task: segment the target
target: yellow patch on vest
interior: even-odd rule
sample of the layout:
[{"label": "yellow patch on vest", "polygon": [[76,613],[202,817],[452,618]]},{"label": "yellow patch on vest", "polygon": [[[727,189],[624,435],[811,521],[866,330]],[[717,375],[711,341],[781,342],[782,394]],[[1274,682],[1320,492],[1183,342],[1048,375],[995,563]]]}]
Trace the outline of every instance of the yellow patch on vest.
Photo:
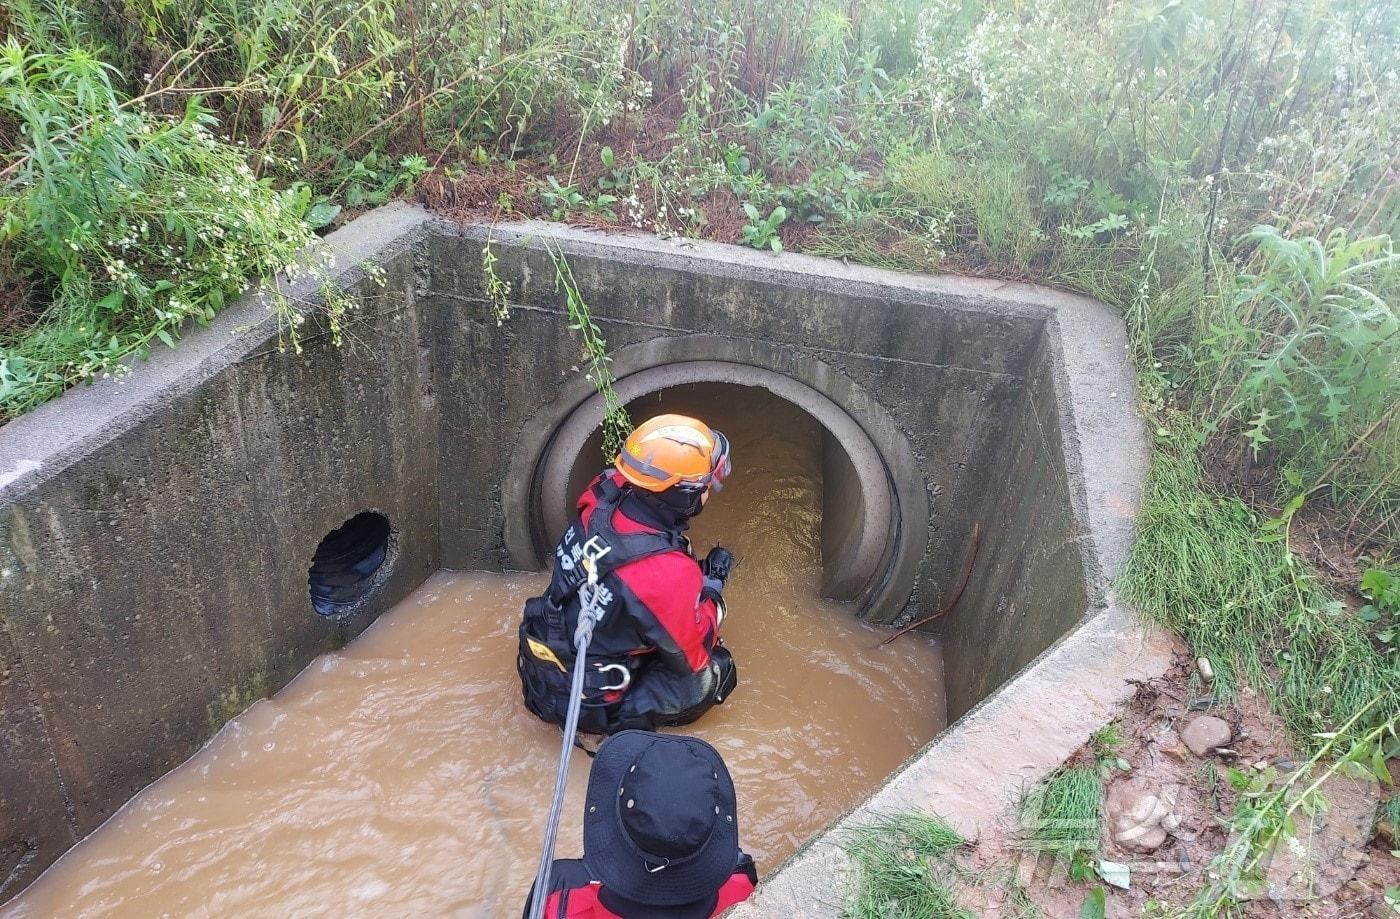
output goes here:
[{"label": "yellow patch on vest", "polygon": [[527,637],[527,643],[532,654],[536,659],[553,663],[563,673],[567,673],[566,668],[547,645]]}]

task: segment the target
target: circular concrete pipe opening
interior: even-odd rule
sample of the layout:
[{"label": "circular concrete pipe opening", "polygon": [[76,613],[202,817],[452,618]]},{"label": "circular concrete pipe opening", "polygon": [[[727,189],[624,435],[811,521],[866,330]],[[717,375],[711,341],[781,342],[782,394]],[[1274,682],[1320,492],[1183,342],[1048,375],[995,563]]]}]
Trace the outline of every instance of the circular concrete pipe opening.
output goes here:
[{"label": "circular concrete pipe opening", "polygon": [[[680,411],[698,416],[724,430],[723,418],[707,417],[706,407],[718,389],[762,390],[799,408],[816,422],[821,432],[823,499],[821,530],[823,596],[856,603],[859,614],[882,620],[892,619],[907,602],[925,539],[926,504],[910,513],[905,505],[925,496],[910,470],[917,468],[906,442],[898,436],[900,450],[881,449],[849,412],[826,395],[796,379],[756,366],[720,361],[689,361],[650,367],[620,378],[615,387],[619,397],[637,420],[662,411]],[[605,465],[601,452],[602,398],[595,395],[574,406],[555,427],[540,453],[530,488],[531,538],[536,559],[547,559],[557,538],[572,517],[574,500],[590,479]],[[900,482],[892,475],[887,453],[899,452],[897,464],[908,481]],[[903,531],[911,516],[918,521],[912,539]],[[742,466],[745,458],[736,454],[736,463]]]},{"label": "circular concrete pipe opening", "polygon": [[329,619],[341,619],[353,615],[387,577],[393,552],[393,530],[387,517],[375,511],[366,511],[355,515],[325,536],[316,549],[308,573],[309,593],[313,609],[317,615]]}]

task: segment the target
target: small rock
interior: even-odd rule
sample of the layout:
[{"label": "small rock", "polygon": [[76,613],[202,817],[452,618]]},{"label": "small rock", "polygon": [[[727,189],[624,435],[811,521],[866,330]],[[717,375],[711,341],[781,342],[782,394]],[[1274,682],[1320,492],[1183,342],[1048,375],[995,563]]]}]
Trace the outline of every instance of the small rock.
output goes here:
[{"label": "small rock", "polygon": [[1154,827],[1136,827],[1122,833],[1115,834],[1115,841],[1123,848],[1128,851],[1144,854],[1153,852],[1165,843],[1168,837],[1167,831],[1160,826]]},{"label": "small rock", "polygon": [[1175,814],[1169,814],[1161,820],[1160,826],[1170,833],[1174,834],[1182,827],[1182,820],[1180,816]]},{"label": "small rock", "polygon": [[1201,715],[1193,718],[1180,732],[1181,740],[1197,757],[1204,757],[1212,751],[1229,743],[1234,735],[1229,724],[1218,717],[1207,715]]},{"label": "small rock", "polygon": [[1344,885],[1347,890],[1359,897],[1365,898],[1371,896],[1374,892],[1370,885],[1364,881],[1359,879],[1353,879]]},{"label": "small rock", "polygon": [[1162,825],[1163,820],[1171,815],[1177,796],[1175,788],[1152,791],[1134,781],[1130,780],[1114,785],[1108,794],[1107,809],[1110,830],[1114,842],[1127,851],[1138,853],[1150,853],[1166,842],[1169,833]]},{"label": "small rock", "polygon": [[1182,745],[1178,743],[1172,743],[1170,744],[1165,744],[1160,747],[1161,752],[1166,756],[1181,763],[1187,762],[1190,755],[1189,751]]},{"label": "small rock", "polygon": [[1196,662],[1197,668],[1203,679],[1207,682],[1213,681],[1213,669],[1208,657],[1201,656]]}]

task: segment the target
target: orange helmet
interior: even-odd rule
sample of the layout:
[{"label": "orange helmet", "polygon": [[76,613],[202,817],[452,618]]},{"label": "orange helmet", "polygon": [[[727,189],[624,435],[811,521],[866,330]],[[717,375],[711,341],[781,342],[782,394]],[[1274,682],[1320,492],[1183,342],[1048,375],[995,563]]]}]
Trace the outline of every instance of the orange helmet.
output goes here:
[{"label": "orange helmet", "polygon": [[724,435],[692,417],[665,413],[646,421],[630,434],[615,461],[615,467],[628,482],[648,491],[660,492],[675,486],[687,491],[701,491],[712,486],[718,491],[730,471],[729,444]]}]

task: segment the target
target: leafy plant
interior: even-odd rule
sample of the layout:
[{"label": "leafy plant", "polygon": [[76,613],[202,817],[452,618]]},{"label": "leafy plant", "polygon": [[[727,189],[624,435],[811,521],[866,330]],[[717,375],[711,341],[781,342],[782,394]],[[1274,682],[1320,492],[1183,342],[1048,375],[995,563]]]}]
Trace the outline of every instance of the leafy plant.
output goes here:
[{"label": "leafy plant", "polygon": [[510,310],[509,298],[512,291],[512,284],[500,277],[496,270],[496,264],[500,261],[493,248],[492,240],[489,236],[482,249],[482,270],[486,285],[486,294],[498,326],[509,318]]},{"label": "leafy plant", "polygon": [[749,221],[743,227],[741,232],[744,243],[754,248],[768,248],[776,253],[782,251],[782,243],[777,234],[777,229],[787,218],[787,209],[780,205],[773,208],[765,217],[751,202],[745,202],[742,207]]},{"label": "leafy plant", "polygon": [[[253,174],[240,150],[214,137],[212,116],[192,97],[177,115],[158,115],[125,101],[112,83],[112,71],[85,49],[32,53],[12,37],[0,49],[0,111],[21,125],[24,145],[9,167],[8,191],[0,201],[0,239],[19,270],[53,290],[45,322],[0,340],[0,417],[24,411],[74,384],[115,370],[122,357],[160,342],[172,347],[182,324],[191,319],[207,323],[247,281],[313,272],[302,251],[313,239],[304,220],[310,201],[307,188],[279,192]],[[273,294],[289,340],[295,348],[302,313],[283,296]],[[345,302],[331,300],[337,317]]]},{"label": "leafy plant", "polygon": [[606,341],[594,320],[573,276],[572,271],[563,253],[551,248],[550,253],[556,268],[555,289],[564,294],[566,311],[570,323],[569,328],[579,333],[588,367],[586,377],[604,398],[603,437],[602,450],[605,461],[609,462],[618,455],[632,429],[630,417],[616,396]]},{"label": "leafy plant", "polygon": [[1388,623],[1376,633],[1378,640],[1390,646],[1394,650],[1400,651],[1400,578],[1385,569],[1371,568],[1364,573],[1360,585],[1361,592],[1371,601],[1358,610],[1358,618],[1364,623],[1377,623],[1385,619]]},{"label": "leafy plant", "polygon": [[572,186],[562,186],[554,175],[550,175],[545,178],[547,184],[539,189],[540,197],[550,211],[550,218],[557,220],[561,219],[571,210],[582,209],[588,201],[584,195]]},{"label": "leafy plant", "polygon": [[539,188],[540,197],[549,208],[551,218],[556,220],[563,219],[570,211],[581,210],[591,213],[612,215],[612,207],[618,200],[617,196],[610,194],[602,194],[590,199],[573,186],[562,186],[554,175],[548,175],[546,179],[546,185]]},{"label": "leafy plant", "polygon": [[430,168],[426,158],[420,155],[406,156],[394,161],[371,150],[363,157],[342,166],[339,171],[342,176],[339,187],[343,192],[345,204],[352,207],[381,205],[399,194],[410,192],[418,181]]},{"label": "leafy plant", "polygon": [[1103,887],[1095,887],[1089,893],[1081,907],[1079,915],[1080,919],[1105,919],[1106,913],[1106,893]]},{"label": "leafy plant", "polygon": [[1393,309],[1374,288],[1400,264],[1388,235],[1353,239],[1343,230],[1334,230],[1325,237],[1289,238],[1272,227],[1260,226],[1243,236],[1242,243],[1256,245],[1255,272],[1240,277],[1235,303],[1238,318],[1216,329],[1215,336],[1231,340],[1231,372],[1221,378],[1238,382],[1218,387],[1212,400],[1219,424],[1235,418],[1249,418],[1246,435],[1255,450],[1284,436],[1298,442],[1312,430],[1339,427],[1355,414],[1371,420],[1385,414],[1400,391],[1394,368],[1400,345],[1400,324]]},{"label": "leafy plant", "polygon": [[1127,768],[1126,764],[1118,755],[1123,742],[1120,725],[1114,720],[1090,736],[1089,747],[1096,761],[1103,767],[1113,766]]},{"label": "leafy plant", "polygon": [[1236,809],[1228,821],[1232,834],[1229,844],[1211,864],[1210,883],[1191,904],[1186,914],[1203,919],[1219,915],[1247,895],[1257,893],[1264,883],[1268,857],[1278,846],[1296,838],[1308,839],[1310,817],[1328,806],[1321,788],[1330,777],[1340,774],[1364,775],[1386,784],[1394,784],[1385,761],[1400,752],[1400,719],[1388,717],[1368,729],[1360,729],[1374,707],[1368,704],[1335,730],[1318,737],[1322,742],[1306,764],[1289,775],[1282,775],[1273,767],[1228,770],[1229,780],[1239,793]]},{"label": "leafy plant", "polygon": [[[623,191],[630,189],[634,184],[630,171],[619,167],[615,166],[616,159],[611,146],[604,146],[599,153],[601,163],[608,171],[597,179],[598,188],[604,192]],[[617,200],[615,196],[608,195],[609,200],[603,201],[604,196],[600,196],[600,203],[612,204]]]},{"label": "leafy plant", "polygon": [[1126,214],[1115,213],[1106,216],[1092,223],[1082,226],[1062,228],[1065,235],[1071,238],[1085,240],[1094,238],[1099,235],[1126,229],[1129,225],[1129,220]]}]

